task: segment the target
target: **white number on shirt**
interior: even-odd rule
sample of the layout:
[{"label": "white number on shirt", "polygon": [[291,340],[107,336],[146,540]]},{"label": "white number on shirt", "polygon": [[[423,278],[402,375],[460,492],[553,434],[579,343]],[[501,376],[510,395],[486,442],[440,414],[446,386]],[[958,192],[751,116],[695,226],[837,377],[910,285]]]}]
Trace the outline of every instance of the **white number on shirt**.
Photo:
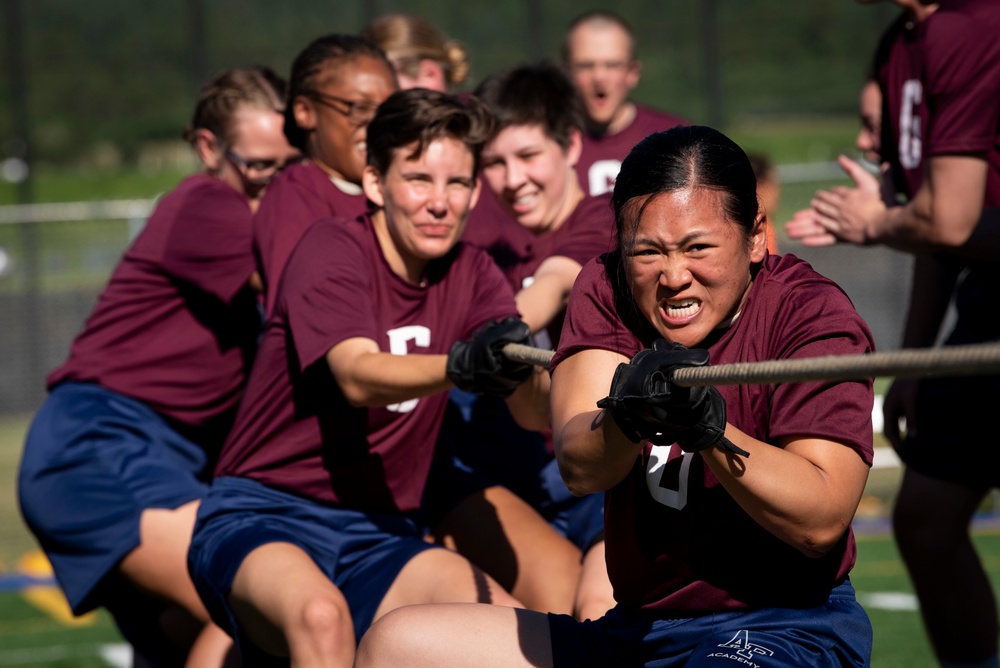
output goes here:
[{"label": "white number on shirt", "polygon": [[621,161],[615,160],[599,160],[592,164],[588,171],[588,176],[590,195],[594,196],[613,191],[616,179],[621,167]]},{"label": "white number on shirt", "polygon": [[[430,330],[424,326],[414,325],[406,326],[387,331],[390,343],[390,353],[396,355],[408,355],[408,342],[413,341],[416,347],[430,347]],[[420,399],[411,399],[404,402],[388,405],[387,410],[400,413],[407,413],[413,411]]]},{"label": "white number on shirt", "polygon": [[672,448],[681,448],[676,444],[670,446],[652,445],[646,472],[646,480],[649,491],[654,500],[673,509],[680,510],[686,507],[689,482],[689,470],[695,453],[682,453],[681,461],[678,476],[678,489],[671,489],[662,485],[662,481],[666,464],[670,457]]},{"label": "white number on shirt", "polygon": [[922,99],[922,85],[920,80],[906,80],[902,88],[902,103],[900,111],[899,128],[900,133],[898,150],[900,163],[905,169],[914,169],[920,165],[922,154],[921,123],[920,118],[915,112]]}]

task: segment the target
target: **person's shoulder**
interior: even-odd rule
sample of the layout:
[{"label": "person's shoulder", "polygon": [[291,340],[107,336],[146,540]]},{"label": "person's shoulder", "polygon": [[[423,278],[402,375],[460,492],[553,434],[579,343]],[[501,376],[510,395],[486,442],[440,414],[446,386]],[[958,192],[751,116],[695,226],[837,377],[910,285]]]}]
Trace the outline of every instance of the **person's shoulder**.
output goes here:
[{"label": "person's shoulder", "polygon": [[171,192],[162,197],[149,221],[162,218],[197,221],[213,220],[230,222],[241,227],[248,226],[248,222],[252,214],[247,199],[240,193],[219,178],[203,173],[199,173],[187,177]]},{"label": "person's shoulder", "polygon": [[997,31],[1000,26],[1000,4],[993,0],[954,0],[943,4],[924,21],[924,43],[927,49],[949,48],[972,49],[995,46]]},{"label": "person's shoulder", "polygon": [[587,195],[580,201],[570,215],[566,225],[568,232],[575,234],[578,230],[589,229],[595,229],[606,233],[610,236],[614,235],[615,231],[614,212],[611,199],[612,195],[610,192],[597,195]]}]

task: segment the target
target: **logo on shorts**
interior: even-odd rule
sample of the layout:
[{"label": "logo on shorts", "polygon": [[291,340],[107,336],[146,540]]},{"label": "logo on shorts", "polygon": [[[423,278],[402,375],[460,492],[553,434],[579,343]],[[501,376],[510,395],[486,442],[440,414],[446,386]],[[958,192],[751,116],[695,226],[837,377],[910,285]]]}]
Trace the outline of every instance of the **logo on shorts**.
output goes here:
[{"label": "logo on shorts", "polygon": [[750,641],[748,631],[740,630],[727,642],[719,644],[718,647],[734,650],[732,653],[726,652],[716,652],[708,655],[711,657],[728,658],[752,667],[757,668],[758,664],[753,659],[773,655],[773,651],[763,646]]}]

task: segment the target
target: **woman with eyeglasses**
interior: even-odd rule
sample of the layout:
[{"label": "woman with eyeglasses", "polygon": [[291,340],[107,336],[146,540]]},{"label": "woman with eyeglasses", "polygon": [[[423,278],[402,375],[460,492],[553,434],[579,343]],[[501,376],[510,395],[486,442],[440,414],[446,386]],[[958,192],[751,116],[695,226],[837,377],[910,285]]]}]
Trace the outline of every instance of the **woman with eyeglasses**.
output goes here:
[{"label": "woman with eyeglasses", "polygon": [[242,395],[259,328],[256,292],[250,287],[254,266],[251,244],[251,215],[266,181],[296,154],[282,133],[285,82],[265,67],[223,70],[204,85],[184,135],[206,167],[165,196],[117,266],[65,362],[48,377],[49,396],[33,422],[26,441],[19,477],[19,500],[27,524],[39,540],[75,615],[106,606],[137,653],[154,665],[222,665],[233,643],[211,622],[187,574],[186,554],[198,505],[204,495],[217,451],[231,426]]},{"label": "woman with eyeglasses", "polygon": [[306,229],[317,220],[331,216],[353,218],[368,210],[367,200],[360,187],[366,158],[367,128],[379,104],[398,88],[392,66],[378,47],[358,36],[334,34],[315,39],[294,59],[289,84],[288,104],[285,111],[285,132],[291,144],[302,150],[303,162],[289,168],[272,184],[253,222],[254,247],[260,273],[263,279],[267,314],[272,310],[280,276],[291,252]]}]

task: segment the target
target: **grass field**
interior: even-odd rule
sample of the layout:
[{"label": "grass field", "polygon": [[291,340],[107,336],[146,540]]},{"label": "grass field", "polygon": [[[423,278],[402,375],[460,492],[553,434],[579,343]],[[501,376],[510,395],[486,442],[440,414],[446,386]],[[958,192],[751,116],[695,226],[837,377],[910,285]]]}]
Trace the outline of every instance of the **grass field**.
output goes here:
[{"label": "grass field", "polygon": [[[872,474],[864,503],[857,522],[859,558],[852,577],[860,599],[868,611],[876,632],[872,665],[876,668],[931,668],[935,665],[912,598],[912,590],[887,528],[885,516],[898,480],[898,470],[877,468]],[[123,665],[121,639],[109,617],[101,611],[71,625],[57,612],[53,613],[53,592],[26,591],[0,587],[0,666],[20,666],[36,668],[102,667]],[[27,417],[0,417],[0,582],[10,582],[18,572],[23,556],[34,549],[34,543],[21,521],[17,510],[14,485],[17,461],[27,422]],[[983,527],[976,530],[975,535],[986,566],[996,582],[1000,582],[1000,531]]]}]

